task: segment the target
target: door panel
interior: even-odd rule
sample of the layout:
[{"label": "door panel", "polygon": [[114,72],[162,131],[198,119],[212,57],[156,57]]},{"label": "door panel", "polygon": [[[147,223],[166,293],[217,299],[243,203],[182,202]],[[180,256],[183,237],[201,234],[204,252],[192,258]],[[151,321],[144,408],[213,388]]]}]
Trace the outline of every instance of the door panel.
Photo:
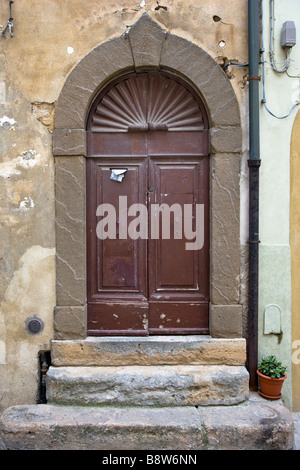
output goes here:
[{"label": "door panel", "polygon": [[89,310],[88,321],[88,334],[92,336],[109,335],[148,336],[148,315],[149,307],[148,303],[143,302],[133,303],[135,302],[109,301],[99,301],[95,303],[89,302],[88,306]]},{"label": "door panel", "polygon": [[208,334],[208,303],[206,302],[200,303],[178,302],[174,301],[168,302],[149,302],[149,334],[154,334],[158,335],[165,334]]},{"label": "door panel", "polygon": [[[147,290],[147,240],[140,239],[134,240],[127,236],[128,224],[131,218],[127,216],[127,207],[137,203],[146,204],[146,194],[147,160],[131,159],[130,161],[123,159],[119,162],[110,158],[102,159],[88,159],[87,169],[88,187],[87,201],[88,235],[88,261],[87,265],[88,277],[88,304],[89,308],[88,327],[90,334],[116,334],[122,331],[132,330],[137,331],[141,334],[148,334],[147,327],[148,313]],[[125,175],[121,183],[111,179],[112,170],[125,169]],[[111,217],[111,223],[103,223],[108,220],[108,213]],[[104,234],[101,235],[100,224],[101,220]],[[111,238],[105,238],[109,229]],[[98,218],[96,214],[98,207],[102,207],[101,214],[98,208]]]},{"label": "door panel", "polygon": [[[101,265],[98,265],[98,292],[105,291],[109,289],[113,289],[114,293],[124,293],[124,291],[138,292],[142,295],[146,296],[146,282],[145,277],[146,267],[146,245],[145,241],[141,241],[133,240],[127,237],[127,207],[135,203],[145,203],[145,183],[146,173],[145,169],[146,161],[138,165],[123,161],[122,169],[126,170],[125,176],[121,183],[110,179],[113,170],[117,170],[121,167],[115,163],[107,164],[98,164],[96,190],[99,198],[97,201],[97,207],[101,204],[110,204],[113,216],[115,212],[115,233],[111,234],[117,238],[111,239],[97,240],[97,259],[102,259]],[[123,211],[123,217],[119,212]],[[121,233],[125,230],[125,234]]]},{"label": "door panel", "polygon": [[[208,305],[207,252],[206,248],[208,243],[208,182],[207,158],[199,158],[193,161],[186,157],[181,157],[181,161],[174,162],[174,157],[160,157],[150,160],[150,184],[154,189],[150,197],[151,208],[156,203],[161,210],[157,211],[157,223],[159,223],[159,239],[151,238],[149,244],[149,331],[156,334],[162,330],[171,333],[208,332]],[[196,226],[196,205],[204,204],[204,219],[200,223],[200,228],[204,230],[204,247],[200,250],[187,250],[187,243],[194,242],[185,236],[185,229],[190,227],[194,233]],[[186,226],[185,214],[187,205],[192,207],[192,218],[191,225]],[[164,223],[170,229],[164,231]]]},{"label": "door panel", "polygon": [[150,250],[149,257],[151,261],[150,266],[149,291],[150,297],[159,291],[161,296],[164,291],[176,290],[183,293],[188,289],[197,289],[197,263],[194,251],[187,251],[185,247],[187,240],[184,236],[184,204],[196,204],[197,192],[197,164],[175,164],[171,161],[161,163],[151,161],[151,186],[155,188],[150,197],[151,207],[161,207],[157,216],[157,221],[159,228],[158,240],[152,238],[150,242]]},{"label": "door panel", "polygon": [[123,133],[119,134],[103,133],[95,133],[88,131],[87,134],[87,148],[89,156],[122,156],[142,155],[147,156],[147,135],[144,133]]},{"label": "door panel", "polygon": [[[119,159],[108,157],[88,159],[87,171],[88,185],[88,297],[89,313],[88,328],[89,334],[134,334],[138,335],[161,334],[208,333],[208,327],[208,193],[208,157],[181,157],[177,159],[169,157],[146,158],[132,157]],[[187,204],[193,208],[191,229],[195,231],[196,215],[195,210],[196,204],[204,204],[204,223],[204,246],[199,250],[186,250],[186,243],[194,242],[185,236],[185,208]],[[131,204],[142,203],[148,212],[148,239],[131,239],[128,233],[128,227],[138,213],[133,216],[127,215]],[[96,215],[97,209],[102,204],[108,204],[107,209],[112,208],[113,222],[110,226],[112,239],[97,236],[97,228],[100,220],[104,221],[108,214],[108,210]],[[112,170],[127,170],[121,183],[111,179]],[[102,226],[107,232],[109,226],[108,222]]]},{"label": "door panel", "polygon": [[196,132],[187,131],[185,132],[148,132],[147,140],[148,155],[174,155],[172,156],[181,155],[208,155],[208,130],[207,129]]}]

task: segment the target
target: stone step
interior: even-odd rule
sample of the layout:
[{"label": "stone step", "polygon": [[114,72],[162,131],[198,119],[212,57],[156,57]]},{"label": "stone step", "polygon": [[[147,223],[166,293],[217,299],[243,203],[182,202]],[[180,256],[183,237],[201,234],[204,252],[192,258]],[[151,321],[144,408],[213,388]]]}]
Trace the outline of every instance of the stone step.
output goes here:
[{"label": "stone step", "polygon": [[248,399],[249,389],[249,374],[244,366],[188,366],[179,365],[175,366],[135,366],[113,367],[50,367],[46,375],[47,398],[49,403],[76,405],[131,406],[189,406],[212,405],[229,405],[236,404]]},{"label": "stone step", "polygon": [[115,366],[138,365],[190,365],[221,364],[234,366],[239,365],[244,365],[246,360],[246,341],[242,338],[225,339],[219,338],[212,338],[206,335],[172,335],[168,336],[130,337],[88,337],[82,340],[53,340],[51,346],[52,365],[57,366]]},{"label": "stone step", "polygon": [[1,414],[0,421],[0,448],[10,450],[127,450],[134,451],[169,450],[288,450],[293,448],[294,440],[294,426],[291,414],[283,405],[282,401],[271,402],[251,393],[249,400],[240,405],[207,407],[168,407],[164,408],[146,407],[117,408],[111,407],[81,407],[50,405],[22,405],[10,407]]}]

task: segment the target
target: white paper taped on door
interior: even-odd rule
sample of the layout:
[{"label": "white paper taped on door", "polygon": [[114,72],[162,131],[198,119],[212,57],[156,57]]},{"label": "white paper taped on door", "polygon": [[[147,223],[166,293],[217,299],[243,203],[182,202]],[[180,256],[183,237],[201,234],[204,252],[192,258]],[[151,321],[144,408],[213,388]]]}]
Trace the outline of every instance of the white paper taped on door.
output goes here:
[{"label": "white paper taped on door", "polygon": [[127,170],[128,169],[116,169],[111,171],[110,179],[115,181],[122,182],[123,179]]}]

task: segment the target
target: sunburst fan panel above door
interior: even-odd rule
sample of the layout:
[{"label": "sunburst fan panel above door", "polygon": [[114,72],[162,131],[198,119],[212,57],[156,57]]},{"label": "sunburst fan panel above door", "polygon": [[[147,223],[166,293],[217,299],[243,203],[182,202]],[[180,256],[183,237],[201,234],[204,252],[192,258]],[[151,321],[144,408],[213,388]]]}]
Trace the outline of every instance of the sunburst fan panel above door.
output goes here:
[{"label": "sunburst fan panel above door", "polygon": [[160,73],[150,72],[132,75],[110,88],[97,104],[92,119],[90,130],[94,132],[142,132],[154,130],[169,131],[198,131],[206,129],[200,105],[190,91],[176,80]]}]

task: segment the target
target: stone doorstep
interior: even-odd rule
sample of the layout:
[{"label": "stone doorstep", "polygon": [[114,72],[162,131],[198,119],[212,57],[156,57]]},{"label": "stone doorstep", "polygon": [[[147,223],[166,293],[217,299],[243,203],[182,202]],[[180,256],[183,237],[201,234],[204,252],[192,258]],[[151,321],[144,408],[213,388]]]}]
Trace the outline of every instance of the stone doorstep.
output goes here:
[{"label": "stone doorstep", "polygon": [[291,414],[284,406],[281,400],[275,402],[266,400],[251,391],[249,400],[240,405],[208,407],[167,407],[163,408],[145,407],[116,408],[112,407],[83,407],[48,405],[20,405],[11,407],[4,411],[0,417],[0,448],[10,450],[160,450],[288,450],[294,447],[294,426]]},{"label": "stone doorstep", "polygon": [[132,406],[188,406],[211,405],[230,405],[240,403],[248,399],[249,391],[249,374],[244,366],[222,366],[218,365],[194,366],[176,365],[178,366],[135,366],[113,367],[50,367],[46,377],[47,397],[48,403],[77,405]]},{"label": "stone doorstep", "polygon": [[53,340],[51,346],[52,365],[57,366],[111,366],[134,365],[175,365],[179,364],[194,365],[215,364],[236,366],[245,364],[246,358],[246,342],[244,338],[223,339],[200,335],[194,335],[178,336],[172,335],[170,336],[128,337],[88,337],[83,340]]}]

